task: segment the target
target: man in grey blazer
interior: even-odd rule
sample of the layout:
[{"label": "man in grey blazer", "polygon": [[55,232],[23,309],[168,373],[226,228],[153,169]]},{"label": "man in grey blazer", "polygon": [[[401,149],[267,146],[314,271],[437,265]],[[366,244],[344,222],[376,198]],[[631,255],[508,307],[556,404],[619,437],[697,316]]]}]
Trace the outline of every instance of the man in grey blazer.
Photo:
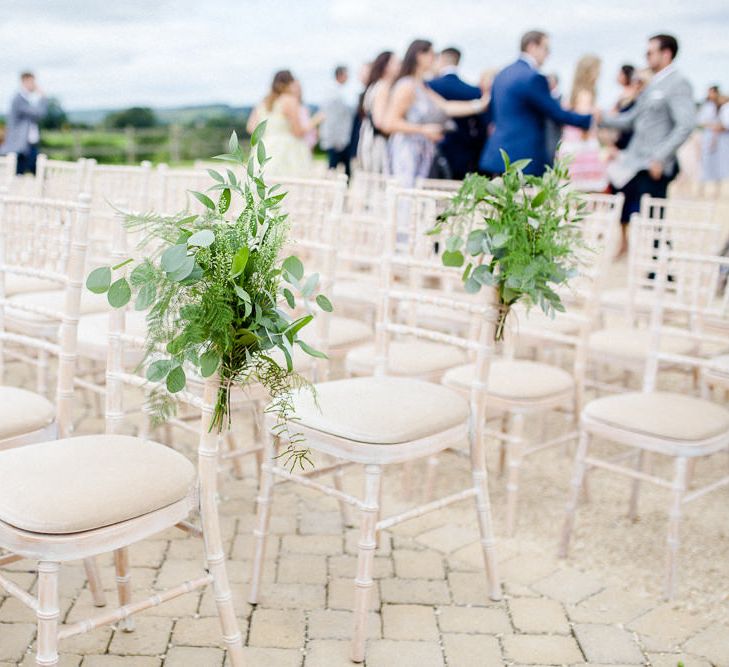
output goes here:
[{"label": "man in grey blazer", "polygon": [[17,153],[17,174],[28,172],[35,174],[38,149],[40,138],[39,123],[45,115],[47,110],[47,102],[42,92],[36,83],[35,76],[29,72],[23,72],[20,78],[21,85],[19,91],[13,99],[7,118],[5,139],[3,144],[0,148],[0,154]]},{"label": "man in grey blazer", "polygon": [[615,162],[610,165],[608,172],[613,188],[625,194],[625,201],[621,219],[623,226],[623,242],[619,256],[627,252],[627,224],[632,214],[640,210],[640,199],[645,193],[655,197],[665,197],[669,183],[675,178],[679,170],[676,154],[696,126],[696,107],[690,83],[675,69],[674,60],[678,51],[678,43],[674,36],[659,34],[649,39],[646,57],[648,66],[653,73],[653,77],[632,108],[626,112],[602,117],[601,126],[625,131],[632,130],[633,134],[627,147]]}]

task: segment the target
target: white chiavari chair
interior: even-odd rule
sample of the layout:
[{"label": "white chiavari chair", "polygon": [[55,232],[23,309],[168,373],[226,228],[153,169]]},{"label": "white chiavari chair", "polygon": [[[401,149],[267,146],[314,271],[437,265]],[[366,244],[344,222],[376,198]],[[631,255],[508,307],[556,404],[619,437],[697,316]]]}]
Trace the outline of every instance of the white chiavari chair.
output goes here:
[{"label": "white chiavari chair", "polygon": [[[719,246],[720,228],[715,222],[688,222],[672,220],[666,212],[667,218],[651,218],[635,215],[631,221],[628,267],[628,286],[625,292],[626,300],[622,305],[621,318],[597,329],[589,336],[588,349],[591,363],[621,371],[620,382],[605,381],[597,377],[588,378],[588,384],[604,391],[621,391],[629,382],[631,376],[642,371],[649,348],[651,333],[646,321],[655,298],[654,266],[659,249],[664,246],[675,252],[695,254],[712,254]],[[671,274],[664,299],[664,308],[670,314],[672,302],[681,303],[681,296],[685,286],[691,284],[688,276],[683,273]],[[697,341],[665,331],[661,339],[662,349],[667,352],[687,353],[697,346]],[[678,313],[676,323],[679,328],[687,326],[684,316]],[[678,265],[678,270],[685,271],[685,265]],[[611,290],[605,290],[609,301]],[[603,298],[602,307],[605,312],[606,302]]]},{"label": "white chiavari chair", "polygon": [[[455,300],[468,300],[460,281],[455,281],[453,272],[444,275],[439,270],[440,261],[439,244],[425,233],[435,225],[437,217],[447,206],[450,200],[449,193],[393,187],[388,190],[388,212],[382,235],[384,243],[392,243],[397,255],[420,260],[414,265],[397,265],[395,279],[409,289],[427,291],[435,285],[440,292],[450,292]],[[390,374],[438,381],[445,370],[467,362],[462,350],[433,341],[404,338],[392,341],[388,349],[388,370]],[[425,302],[417,304],[397,304],[400,312],[387,314],[395,320],[415,325],[424,321],[431,328],[448,331],[469,329],[469,318],[458,318],[458,313]],[[353,349],[347,354],[346,363],[347,372],[352,375],[371,375],[376,365],[376,344],[367,344]],[[380,271],[380,284],[369,289],[377,295],[382,288]],[[379,312],[378,323],[385,315]]]},{"label": "white chiavari chair", "polygon": [[[587,403],[582,412],[580,423],[580,440],[576,457],[560,550],[562,556],[566,555],[573,528],[579,493],[587,470],[597,468],[624,475],[633,479],[629,516],[636,518],[640,482],[651,483],[671,491],[669,517],[665,595],[669,599],[675,594],[677,580],[677,559],[679,548],[679,525],[684,505],[728,484],[729,475],[722,476],[697,489],[688,488],[688,475],[691,462],[729,449],[729,411],[722,405],[691,395],[691,391],[665,390],[659,386],[658,368],[662,364],[683,365],[699,369],[708,367],[711,363],[691,353],[680,353],[664,348],[660,342],[664,334],[676,335],[673,319],[675,312],[681,312],[697,325],[681,333],[688,339],[715,339],[715,334],[701,330],[704,322],[729,322],[729,293],[722,281],[720,269],[729,267],[729,259],[675,252],[664,243],[657,251],[659,257],[653,261],[654,284],[654,300],[651,317],[649,351],[645,363],[642,390],[599,398]],[[631,468],[603,458],[592,452],[595,436],[618,444],[636,454],[636,467]],[[666,479],[648,471],[647,460],[656,455],[666,457],[673,462],[673,479]],[[672,277],[683,277],[683,286],[678,290]]]},{"label": "white chiavari chair", "polygon": [[[77,203],[58,202],[12,197],[0,198],[0,372],[5,382],[7,359],[35,362],[28,354],[36,350],[46,365],[51,356],[58,358],[56,391],[53,403],[46,398],[44,385],[38,393],[4,383],[0,388],[0,451],[69,436],[72,430],[74,407],[74,379],[77,354],[77,323],[79,318],[81,289],[87,243],[89,208],[89,198],[82,195]],[[51,341],[44,335],[35,335],[32,329],[13,329],[8,327],[9,312],[17,311],[18,304],[5,296],[4,288],[10,276],[31,276],[63,287],[50,315],[60,330],[57,340]],[[28,214],[27,205],[32,213],[43,212],[43,234],[29,233],[23,226],[27,220],[25,216],[16,217],[7,210],[17,207]],[[90,587],[95,603],[99,606],[106,604],[96,565],[90,560],[85,562]],[[10,240],[14,233],[21,234],[24,244],[22,253]],[[14,556],[7,556],[6,563],[18,559]]]},{"label": "white chiavari chair", "polygon": [[17,155],[14,153],[10,153],[0,156],[0,189],[10,189],[16,176],[17,162]]},{"label": "white chiavari chair", "polygon": [[[585,358],[587,337],[595,319],[601,283],[616,235],[618,218],[614,215],[609,219],[615,224],[606,224],[602,215],[587,215],[580,223],[580,236],[584,245],[575,251],[579,254],[580,274],[572,279],[566,313],[557,313],[555,319],[562,320],[560,327],[542,325],[543,320],[553,321],[545,315],[531,320],[528,316],[509,329],[503,357],[492,360],[487,384],[483,389],[489,410],[500,414],[495,423],[500,427],[486,429],[485,434],[496,439],[501,446],[500,468],[506,459],[508,468],[506,528],[508,536],[515,534],[522,463],[526,458],[550,448],[569,443],[577,439],[577,421],[584,399]],[[568,417],[567,428],[549,438],[542,429],[537,440],[530,442],[525,435],[525,420],[536,417],[543,420],[550,411],[561,411]],[[569,364],[567,369],[555,364],[516,358],[513,351],[524,341],[538,349],[554,346],[567,353]],[[447,370],[441,382],[460,391],[468,391],[476,370],[472,363]],[[619,213],[618,202],[604,202],[607,207]]]},{"label": "white chiavari chair", "polygon": [[464,183],[460,180],[448,179],[422,178],[417,178],[415,184],[415,188],[418,189],[425,190],[444,191],[454,193],[458,191]]},{"label": "white chiavari chair", "polygon": [[[267,532],[275,480],[292,481],[322,492],[360,510],[360,534],[357,573],[355,580],[354,624],[351,657],[356,662],[364,661],[368,605],[373,585],[373,567],[378,532],[467,498],[475,498],[490,599],[501,599],[501,589],[496,567],[496,558],[484,453],[480,431],[485,407],[482,393],[476,388],[487,376],[493,342],[496,308],[488,300],[493,294],[483,294],[483,301],[464,302],[452,300],[448,292],[412,290],[393,280],[393,273],[414,268],[421,260],[394,253],[394,243],[389,243],[382,261],[383,283],[387,288],[382,291],[382,313],[397,312],[396,303],[428,304],[453,310],[480,323],[473,336],[464,337],[394,322],[384,315],[377,328],[377,366],[375,376],[353,378],[315,384],[316,399],[305,391],[293,397],[295,420],[289,428],[303,435],[307,446],[317,452],[333,456],[347,464],[364,464],[364,499],[359,498],[314,481],[312,477],[287,470],[276,456],[277,443],[268,438],[259,493],[250,602],[256,604],[259,595]],[[448,448],[461,446],[465,442],[469,443],[473,482],[467,488],[391,517],[381,518],[381,478],[383,467],[427,457]],[[388,349],[394,336],[417,336],[425,340],[458,348],[475,357],[478,370],[468,399],[442,385],[417,379],[388,375]],[[440,266],[443,282],[447,281],[452,270]],[[328,466],[316,474],[332,472]]]},{"label": "white chiavari chair", "polygon": [[[228,582],[216,500],[218,434],[210,428],[219,383],[214,379],[206,380],[203,398],[183,391],[175,395],[202,412],[197,467],[175,450],[144,438],[119,434],[124,424],[123,391],[126,385],[149,391],[150,383],[124,367],[125,346],[143,349],[144,340],[124,333],[124,311],[110,313],[110,342],[107,375],[106,434],[81,436],[0,452],[0,545],[19,555],[38,561],[38,594],[33,597],[0,575],[0,585],[38,613],[37,665],[58,665],[58,641],[116,622],[125,630],[132,631],[131,615],[212,584],[222,628],[223,640],[232,666],[243,666],[241,635]],[[204,538],[204,562],[199,576],[143,599],[132,602],[128,546],[174,526]],[[113,550],[120,607],[99,615],[63,626],[58,621],[59,565],[68,560],[99,555]],[[201,520],[199,529],[190,522],[197,514]]]},{"label": "white chiavari chair", "polygon": [[73,201],[81,194],[88,191],[88,169],[89,161],[83,158],[76,161],[51,160],[44,153],[38,156],[35,180],[35,196],[45,198]]},{"label": "white chiavari chair", "polygon": [[660,199],[645,195],[641,200],[640,219],[654,221],[657,236],[652,238],[641,230],[636,232],[631,224],[629,231],[627,286],[603,290],[601,298],[603,309],[607,314],[620,314],[631,323],[641,316],[645,319],[650,313],[651,303],[650,286],[645,283],[645,265],[650,263],[654,255],[654,246],[656,238],[670,241],[674,251],[703,254],[712,254],[719,251],[722,238],[722,230],[716,218],[716,205],[712,202],[676,199]]}]

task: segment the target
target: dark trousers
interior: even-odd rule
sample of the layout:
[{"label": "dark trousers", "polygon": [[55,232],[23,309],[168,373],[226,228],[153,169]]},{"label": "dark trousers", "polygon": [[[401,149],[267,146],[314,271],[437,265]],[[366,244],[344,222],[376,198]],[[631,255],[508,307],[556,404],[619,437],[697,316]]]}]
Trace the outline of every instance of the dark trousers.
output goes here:
[{"label": "dark trousers", "polygon": [[678,169],[674,169],[673,173],[666,175],[664,173],[660,179],[656,180],[652,178],[647,170],[643,170],[637,173],[620,191],[624,194],[625,198],[621,218],[621,223],[625,224],[629,223],[631,215],[640,211],[640,202],[643,195],[647,194],[653,197],[662,198],[666,197],[668,186],[678,173]]},{"label": "dark trousers", "polygon": [[38,151],[38,145],[33,143],[25,153],[18,153],[17,158],[16,174],[21,175],[25,173],[31,173],[35,175]]},{"label": "dark trousers", "polygon": [[349,178],[350,174],[351,176],[350,165],[351,156],[350,145],[341,150],[331,149],[327,150],[329,169],[336,169],[339,164],[343,164],[345,168],[345,172]]}]

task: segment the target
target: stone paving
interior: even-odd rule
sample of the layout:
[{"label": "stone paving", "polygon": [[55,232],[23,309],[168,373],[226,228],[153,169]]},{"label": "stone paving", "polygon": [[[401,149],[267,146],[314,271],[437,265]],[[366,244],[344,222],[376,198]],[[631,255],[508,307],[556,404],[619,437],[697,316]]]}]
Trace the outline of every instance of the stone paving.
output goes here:
[{"label": "stone paving", "polygon": [[[505,597],[499,604],[488,601],[471,503],[459,504],[404,524],[383,535],[375,566],[376,585],[370,620],[366,667],[459,667],[511,665],[652,665],[656,667],[716,667],[729,665],[729,629],[721,613],[709,608],[692,614],[680,602],[668,604],[641,585],[607,583],[621,577],[619,548],[603,572],[582,570],[578,557],[562,562],[555,558],[556,533],[562,514],[548,513],[553,539],[535,539],[529,517],[531,488],[524,488],[526,511],[515,538],[499,542]],[[333,667],[351,665],[348,658],[357,530],[343,527],[335,501],[289,484],[276,489],[261,604],[252,609],[245,599],[251,562],[255,484],[251,466],[244,480],[225,479],[222,489],[222,522],[229,558],[228,568],[245,643],[248,664],[254,667]],[[212,597],[210,591],[190,594],[137,616],[133,634],[106,627],[61,643],[62,667],[113,667],[125,665],[144,667],[221,666],[224,659]],[[200,541],[172,530],[131,549],[135,596],[196,576],[200,571]],[[13,598],[0,598],[0,667],[31,664],[35,630],[32,614]],[[62,568],[62,614],[65,622],[74,622],[94,612],[81,565],[71,564]],[[468,479],[465,459],[453,453],[443,455],[438,482],[441,493]],[[396,468],[386,474],[385,512],[397,511],[405,506],[399,488]],[[14,581],[32,592],[36,578],[29,563],[20,561],[7,569]],[[499,529],[504,508],[503,479],[492,476],[494,507]],[[114,577],[110,558],[104,558],[102,573],[110,601],[114,600]],[[570,462],[561,451],[543,455],[546,461],[567,471]],[[637,565],[659,580],[663,570],[645,560]],[[359,489],[360,476],[354,468],[345,478],[351,491]],[[530,476],[535,479],[546,473],[536,459]],[[613,521],[620,518],[612,496]],[[714,581],[719,588],[726,584],[726,578]]]}]

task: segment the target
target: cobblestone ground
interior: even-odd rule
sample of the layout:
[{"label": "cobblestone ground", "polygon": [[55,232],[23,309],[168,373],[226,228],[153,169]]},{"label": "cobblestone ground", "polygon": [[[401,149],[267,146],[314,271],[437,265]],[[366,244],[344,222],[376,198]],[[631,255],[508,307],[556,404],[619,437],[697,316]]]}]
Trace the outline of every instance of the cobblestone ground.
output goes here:
[{"label": "cobblestone ground", "polygon": [[[673,604],[661,601],[668,496],[664,490],[644,488],[637,524],[625,518],[631,481],[600,472],[590,476],[591,501],[580,507],[571,556],[566,562],[555,557],[571,465],[571,454],[560,449],[543,452],[527,460],[523,469],[519,522],[515,538],[498,541],[505,596],[502,602],[492,603],[487,598],[472,504],[462,503],[401,525],[383,535],[375,563],[376,585],[372,608],[366,667],[479,667],[531,665],[678,667],[729,667],[729,530],[726,517],[729,488],[687,505],[683,520],[679,591]],[[225,477],[221,489],[222,524],[229,557],[228,569],[246,647],[247,664],[253,667],[336,667],[348,665],[357,531],[342,526],[335,501],[292,485],[276,487],[261,604],[253,609],[246,603],[256,485],[250,462],[243,481]],[[224,659],[212,597],[210,591],[190,594],[136,616],[136,632],[124,634],[109,626],[61,643],[61,667],[221,667]],[[200,574],[201,544],[177,531],[162,534],[130,549],[135,598]],[[0,667],[33,665],[35,629],[32,614],[16,600],[0,596]],[[62,568],[61,605],[64,622],[74,622],[94,613],[81,565],[72,563]],[[445,495],[469,483],[467,460],[453,452],[441,456],[436,493]],[[385,474],[384,514],[395,513],[406,507],[396,467]],[[492,468],[490,482],[497,533],[503,535],[505,481]],[[698,463],[695,484],[711,481],[729,465],[725,454]],[[36,578],[31,563],[19,562],[5,570],[24,589],[34,591]],[[103,576],[110,603],[114,600],[114,577],[110,558],[104,558]],[[348,491],[359,493],[362,480],[354,467],[344,478]],[[82,430],[96,433],[104,425],[87,419]],[[624,277],[624,263],[615,266],[616,284]],[[657,461],[656,472],[669,473],[666,462]],[[493,447],[489,447],[489,461],[495,460]],[[417,467],[414,480],[425,474]]]},{"label": "cobblestone ground", "polygon": [[[570,462],[564,451],[552,451],[530,460],[525,468],[522,505],[516,538],[499,541],[505,598],[497,604],[487,599],[472,505],[464,502],[399,526],[382,537],[375,565],[377,584],[373,595],[367,667],[458,667],[512,665],[637,665],[701,667],[729,665],[729,628],[726,624],[727,538],[723,513],[729,494],[719,493],[688,508],[679,600],[669,605],[660,600],[666,500],[660,493],[645,493],[642,520],[635,525],[624,519],[629,482],[597,474],[592,481],[592,500],[581,508],[573,556],[566,562],[554,558]],[[252,555],[251,535],[256,484],[251,464],[243,481],[226,477],[222,489],[222,524],[230,561],[228,565],[249,663],[253,667],[335,667],[348,664],[357,530],[342,527],[336,501],[288,484],[276,489],[261,604],[253,608],[245,602]],[[109,627],[62,642],[62,667],[168,666],[219,666],[223,659],[213,601],[209,592],[189,594],[136,617],[136,631],[128,634]],[[200,574],[200,541],[171,531],[131,548],[136,597]],[[31,664],[35,632],[32,614],[13,598],[0,598],[0,667]],[[81,565],[72,563],[62,568],[61,608],[64,621],[73,623],[94,612]],[[441,456],[437,492],[446,493],[468,483],[467,460],[453,452]],[[385,514],[404,508],[397,468],[386,474]],[[6,569],[14,581],[32,592],[36,583],[30,562],[20,562]],[[493,474],[491,479],[496,521],[501,530],[504,505],[504,480]],[[114,600],[114,576],[110,558],[103,558],[103,577],[110,601]],[[353,467],[345,483],[355,493],[360,487],[360,474]]]}]

